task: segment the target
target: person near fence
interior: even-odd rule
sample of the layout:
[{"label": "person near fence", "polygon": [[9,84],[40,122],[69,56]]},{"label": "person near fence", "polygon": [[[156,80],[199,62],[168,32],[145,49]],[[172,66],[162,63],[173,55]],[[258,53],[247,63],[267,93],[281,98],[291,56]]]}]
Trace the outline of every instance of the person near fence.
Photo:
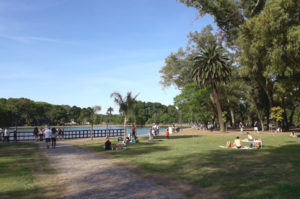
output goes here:
[{"label": "person near fence", "polygon": [[38,141],[38,138],[39,132],[37,127],[35,127],[33,131],[33,134],[35,138],[35,141]]},{"label": "person near fence", "polygon": [[17,130],[14,130],[13,134],[14,140],[14,142],[17,142]]},{"label": "person near fence", "polygon": [[9,142],[9,132],[7,128],[5,128],[4,133],[4,142]]},{"label": "person near fence", "polygon": [[45,141],[46,139],[46,146],[48,150],[50,146],[51,136],[51,131],[47,126],[44,131]]},{"label": "person near fence", "polygon": [[59,127],[58,134],[60,139],[64,139],[64,133],[62,129],[60,128]]},{"label": "person near fence", "polygon": [[52,128],[51,131],[51,140],[52,148],[54,148],[55,150],[56,144],[57,132],[56,128]]},{"label": "person near fence", "polygon": [[41,129],[40,127],[39,132],[40,141],[43,141],[43,135],[44,137],[43,131],[42,127]]}]

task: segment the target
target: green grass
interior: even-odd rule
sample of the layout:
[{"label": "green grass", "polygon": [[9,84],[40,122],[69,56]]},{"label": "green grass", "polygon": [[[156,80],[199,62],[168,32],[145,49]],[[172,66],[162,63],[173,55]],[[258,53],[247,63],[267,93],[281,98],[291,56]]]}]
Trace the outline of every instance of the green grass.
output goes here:
[{"label": "green grass", "polygon": [[[288,137],[288,134],[271,134],[267,133],[253,136],[255,138],[262,138],[263,142],[263,149],[255,150],[222,149],[217,146],[221,145],[225,145],[227,140],[233,141],[235,137],[239,133],[228,133],[224,134],[216,133],[203,133],[196,135],[189,135],[175,136],[168,140],[163,137],[158,137],[154,141],[149,143],[146,137],[141,137],[141,142],[137,144],[130,144],[126,151],[114,151],[104,152],[111,154],[113,157],[122,159],[133,163],[147,172],[162,174],[172,179],[176,179],[206,190],[210,190],[224,198],[300,198],[300,139]],[[82,147],[92,149],[99,152],[103,152],[104,139],[97,139],[93,141],[81,140],[72,141],[73,144]],[[245,135],[240,138],[246,138]],[[115,138],[112,142],[116,142]]]},{"label": "green grass", "polygon": [[31,199],[34,198],[58,198],[58,194],[61,189],[56,187],[53,181],[53,176],[55,176],[55,172],[48,164],[47,160],[42,154],[37,145],[28,143],[8,144],[0,143],[0,199],[13,198]]}]

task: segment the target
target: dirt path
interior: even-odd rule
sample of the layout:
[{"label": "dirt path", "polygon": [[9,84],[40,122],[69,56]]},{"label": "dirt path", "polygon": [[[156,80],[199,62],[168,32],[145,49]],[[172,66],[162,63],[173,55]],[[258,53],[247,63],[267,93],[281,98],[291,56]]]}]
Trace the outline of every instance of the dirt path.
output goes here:
[{"label": "dirt path", "polygon": [[154,199],[184,199],[185,197],[179,193],[167,189],[167,188],[157,184],[153,181],[136,175],[132,172],[114,163],[114,160],[108,159],[102,155],[72,146],[66,142],[59,142],[56,149],[46,149],[44,143],[39,145],[42,150],[46,155],[52,167],[56,169],[60,182],[58,182],[66,185],[66,190],[61,198],[83,199],[87,198],[114,199],[122,198],[127,199],[137,199],[141,198]]}]

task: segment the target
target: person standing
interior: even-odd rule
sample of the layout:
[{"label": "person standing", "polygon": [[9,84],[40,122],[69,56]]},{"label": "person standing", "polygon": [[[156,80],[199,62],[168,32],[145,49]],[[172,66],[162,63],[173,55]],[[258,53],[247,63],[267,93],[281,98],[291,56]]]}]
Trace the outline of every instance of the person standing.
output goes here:
[{"label": "person standing", "polygon": [[14,138],[14,142],[17,142],[17,131],[16,129],[13,133]]},{"label": "person standing", "polygon": [[51,136],[51,131],[47,126],[44,131],[45,138],[46,142],[46,146],[48,150],[50,146]]},{"label": "person standing", "polygon": [[167,128],[166,134],[166,138],[169,139],[169,130]]},{"label": "person standing", "polygon": [[40,141],[43,141],[43,129],[41,128],[40,127],[39,132]]},{"label": "person standing", "polygon": [[132,124],[132,136],[135,140],[136,138],[136,128],[134,124]]},{"label": "person standing", "polygon": [[51,131],[51,138],[52,148],[54,148],[55,150],[56,144],[57,131],[56,128],[52,128]]},{"label": "person standing", "polygon": [[35,141],[38,141],[38,138],[39,132],[37,127],[35,127],[33,131],[33,134],[35,138]]},{"label": "person standing", "polygon": [[239,126],[241,133],[242,134],[243,134],[244,126],[242,122],[243,121],[240,121]]},{"label": "person standing", "polygon": [[7,141],[5,142],[9,142],[9,132],[7,128],[5,128],[4,133],[4,142]]},{"label": "person standing", "polygon": [[152,126],[149,130],[149,141],[152,141],[153,139]]},{"label": "person standing", "polygon": [[255,130],[257,134],[258,132],[258,123],[259,122],[255,121],[254,126],[254,132]]}]

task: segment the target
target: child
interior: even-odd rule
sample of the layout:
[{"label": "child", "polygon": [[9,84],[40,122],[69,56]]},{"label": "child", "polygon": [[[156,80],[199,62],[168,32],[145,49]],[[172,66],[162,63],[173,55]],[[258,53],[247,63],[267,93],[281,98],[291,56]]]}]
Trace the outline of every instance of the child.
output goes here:
[{"label": "child", "polygon": [[167,128],[166,135],[167,139],[169,139],[169,130]]}]

